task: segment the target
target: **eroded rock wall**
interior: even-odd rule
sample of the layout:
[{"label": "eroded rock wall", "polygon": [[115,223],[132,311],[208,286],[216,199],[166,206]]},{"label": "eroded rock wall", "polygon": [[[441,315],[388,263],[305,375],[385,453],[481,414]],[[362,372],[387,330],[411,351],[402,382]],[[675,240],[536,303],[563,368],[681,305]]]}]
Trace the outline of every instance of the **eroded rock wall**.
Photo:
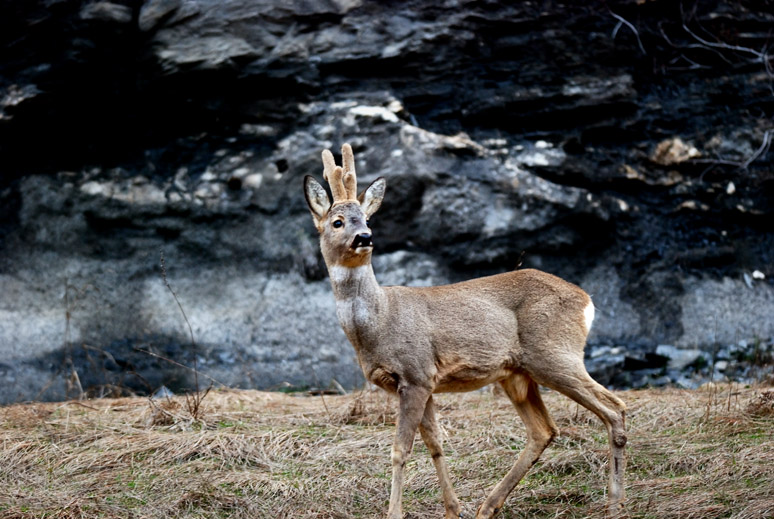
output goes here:
[{"label": "eroded rock wall", "polygon": [[[481,2],[232,2],[153,0],[146,2],[17,2],[1,22],[0,137],[3,173],[0,191],[0,397],[3,401],[108,392],[117,387],[149,392],[164,384],[179,390],[192,385],[191,366],[217,382],[240,387],[327,386],[333,378],[350,388],[362,381],[354,355],[336,322],[333,301],[300,185],[304,174],[321,175],[319,150],[352,143],[361,183],[386,176],[389,190],[383,207],[373,220],[377,277],[388,284],[438,284],[523,266],[542,268],[582,285],[594,298],[598,313],[589,343],[639,355],[661,344],[701,350],[774,336],[773,225],[774,177],[769,149],[774,81],[766,48],[772,15],[764,3],[703,2],[690,11],[665,1],[592,4]],[[190,321],[195,343],[159,270],[163,253],[167,277]]]}]

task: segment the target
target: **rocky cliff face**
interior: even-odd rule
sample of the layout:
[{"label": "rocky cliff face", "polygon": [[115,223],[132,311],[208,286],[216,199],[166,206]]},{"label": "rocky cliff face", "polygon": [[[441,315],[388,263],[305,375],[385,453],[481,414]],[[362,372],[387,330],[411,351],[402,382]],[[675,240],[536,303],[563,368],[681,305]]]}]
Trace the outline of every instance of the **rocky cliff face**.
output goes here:
[{"label": "rocky cliff face", "polygon": [[[773,14],[767,2],[702,2],[691,9],[668,1],[616,1],[579,7],[575,3],[470,1],[386,3],[366,0],[221,2],[201,0],[7,2],[0,25],[0,150],[3,174],[0,187],[0,400],[59,398],[75,394],[191,387],[193,365],[217,382],[240,387],[327,386],[332,378],[351,388],[362,381],[354,355],[336,321],[333,300],[301,189],[302,176],[321,173],[320,150],[352,143],[361,182],[387,177],[388,197],[374,220],[376,272],[386,284],[438,284],[523,266],[542,268],[582,285],[593,297],[598,310],[591,345],[636,360],[662,344],[710,352],[743,342],[759,344],[774,336],[774,177],[769,145],[774,133],[774,64],[767,53]],[[159,269],[163,253],[167,277],[191,323],[194,342]]]}]

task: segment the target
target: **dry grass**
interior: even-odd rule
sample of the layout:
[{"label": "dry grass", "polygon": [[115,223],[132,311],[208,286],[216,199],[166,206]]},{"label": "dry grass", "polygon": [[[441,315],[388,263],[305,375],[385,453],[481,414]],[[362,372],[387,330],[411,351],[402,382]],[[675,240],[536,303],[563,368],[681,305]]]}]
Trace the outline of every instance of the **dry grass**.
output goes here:
[{"label": "dry grass", "polygon": [[[218,518],[377,518],[386,513],[390,472],[389,452],[394,426],[393,402],[380,392],[321,398],[232,390],[211,392],[203,403],[202,419],[195,420],[186,413],[184,398],[152,404],[140,398],[18,405],[0,408],[0,518]],[[632,391],[620,394],[629,405],[628,491],[630,516],[669,518],[774,518],[774,393],[771,389],[724,386],[702,391]],[[602,517],[605,498],[607,441],[600,421],[565,398],[550,392],[544,396],[562,433],[510,498],[500,517]],[[510,467],[524,443],[522,426],[507,399],[485,392],[462,395],[440,395],[438,400],[451,472],[467,517],[471,517],[487,492]],[[408,465],[404,507],[407,519],[444,516],[433,467],[420,440]]]}]

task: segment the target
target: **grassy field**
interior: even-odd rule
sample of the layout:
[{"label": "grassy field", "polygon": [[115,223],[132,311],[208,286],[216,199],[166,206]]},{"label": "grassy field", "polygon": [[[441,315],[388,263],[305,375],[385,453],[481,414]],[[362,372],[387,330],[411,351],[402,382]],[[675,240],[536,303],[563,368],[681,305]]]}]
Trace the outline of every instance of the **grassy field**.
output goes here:
[{"label": "grassy field", "polygon": [[[390,473],[390,448],[394,427],[394,402],[379,391],[340,396],[305,397],[263,392],[223,390],[208,393],[195,420],[183,397],[151,404],[148,399],[130,398],[17,405],[0,408],[0,518],[380,518],[386,513]],[[774,389],[736,385],[699,390],[644,390],[618,393],[628,403],[629,428],[627,492],[629,514],[635,518],[774,518]],[[605,500],[607,439],[601,421],[559,394],[547,392],[544,398],[560,429],[560,435],[510,497],[499,517],[579,518],[602,517]],[[506,397],[488,391],[470,394],[438,396],[439,414],[452,476],[467,518],[472,516],[490,488],[507,472],[524,443],[524,429]],[[436,477],[425,447],[418,438],[408,468],[403,511],[408,519],[444,517]]]}]

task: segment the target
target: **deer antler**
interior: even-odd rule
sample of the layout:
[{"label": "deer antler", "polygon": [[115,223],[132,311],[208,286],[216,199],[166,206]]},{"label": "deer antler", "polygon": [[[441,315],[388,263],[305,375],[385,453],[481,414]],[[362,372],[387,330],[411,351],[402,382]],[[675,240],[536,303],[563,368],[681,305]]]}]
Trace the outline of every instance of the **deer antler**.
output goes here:
[{"label": "deer antler", "polygon": [[324,168],[323,177],[329,183],[333,197],[333,205],[350,201],[357,201],[357,184],[354,158],[351,146],[345,143],[342,147],[342,156],[343,168],[340,166],[336,166],[333,154],[327,149],[322,152],[322,157]]}]

